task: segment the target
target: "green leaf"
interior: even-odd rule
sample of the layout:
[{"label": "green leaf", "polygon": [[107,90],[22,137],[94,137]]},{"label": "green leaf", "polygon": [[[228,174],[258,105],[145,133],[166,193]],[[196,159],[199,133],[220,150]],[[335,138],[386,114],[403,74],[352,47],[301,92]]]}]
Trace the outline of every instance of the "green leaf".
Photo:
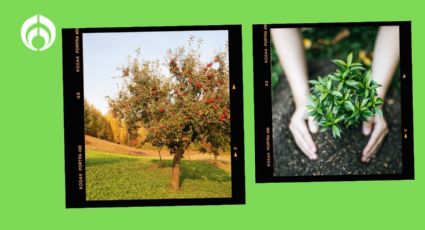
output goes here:
[{"label": "green leaf", "polygon": [[307,110],[311,111],[315,111],[316,109],[317,108],[313,105],[307,105],[306,108],[307,106]]},{"label": "green leaf", "polygon": [[340,129],[335,125],[332,126],[332,131],[333,137],[340,137]]},{"label": "green leaf", "polygon": [[338,85],[337,89],[340,90],[341,90],[343,86],[343,82],[340,82]]},{"label": "green leaf", "polygon": [[309,111],[308,109],[307,115],[313,117],[314,117],[318,114],[317,113],[316,111]]},{"label": "green leaf", "polygon": [[352,62],[353,57],[353,53],[352,52],[348,55],[347,60],[347,66],[350,66]]},{"label": "green leaf", "polygon": [[342,94],[340,92],[336,91],[332,91],[331,94],[338,97],[342,97]]},{"label": "green leaf", "polygon": [[317,101],[317,97],[314,95],[309,95],[309,97],[308,97],[310,101]]},{"label": "green leaf", "polygon": [[369,97],[369,90],[367,89],[365,89],[364,93],[366,98]]},{"label": "green leaf", "polygon": [[345,79],[347,77],[349,72],[348,69],[347,70],[346,69],[342,75],[342,79]]},{"label": "green leaf", "polygon": [[337,114],[339,110],[340,106],[334,106],[332,110],[332,112],[333,114]]},{"label": "green leaf", "polygon": [[372,79],[371,75],[371,71],[370,70],[366,72],[365,79],[365,84],[368,88],[369,87]]},{"label": "green leaf", "polygon": [[350,93],[350,89],[348,89],[345,93],[344,98],[346,101],[349,97]]},{"label": "green leaf", "polygon": [[328,93],[325,93],[321,95],[319,99],[319,101],[323,101],[328,95]]},{"label": "green leaf", "polygon": [[382,99],[378,97],[376,97],[375,105],[380,105],[384,103],[383,99]]},{"label": "green leaf", "polygon": [[316,86],[317,90],[322,92],[326,90],[326,88],[322,85],[316,85],[315,88]]},{"label": "green leaf", "polygon": [[372,116],[373,116],[373,112],[372,112],[369,110],[366,110],[362,111],[361,115],[366,119],[367,119]]},{"label": "green leaf", "polygon": [[381,87],[382,87],[382,85],[377,83],[376,81],[372,80],[371,83],[370,87],[371,89],[375,89]]},{"label": "green leaf", "polygon": [[352,71],[365,71],[366,69],[364,67],[360,66],[353,66],[349,69]]},{"label": "green leaf", "polygon": [[321,84],[316,80],[310,80],[309,83],[313,85],[316,85]]},{"label": "green leaf", "polygon": [[340,81],[340,80],[337,76],[333,75],[329,75],[330,78],[335,81]]},{"label": "green leaf", "polygon": [[369,100],[370,99],[366,99],[366,98],[362,100],[360,108],[361,107],[362,108],[366,106],[366,105]]},{"label": "green leaf", "polygon": [[351,101],[346,101],[344,105],[345,109],[352,111],[356,110],[355,109],[354,106]]},{"label": "green leaf", "polygon": [[334,122],[335,124],[340,122],[341,121],[345,118],[345,115],[341,115],[341,116],[337,118]]},{"label": "green leaf", "polygon": [[346,83],[346,84],[350,86],[354,86],[353,87],[358,85],[360,83],[354,80],[348,80],[344,82]]},{"label": "green leaf", "polygon": [[330,78],[327,83],[327,89],[330,90],[332,85],[332,82]]},{"label": "green leaf", "polygon": [[332,62],[336,64],[338,67],[344,68],[348,65],[342,60],[334,59],[336,60],[332,60]]},{"label": "green leaf", "polygon": [[328,112],[330,113],[327,113],[327,116],[328,120],[333,122],[334,121],[334,117],[332,113]]}]

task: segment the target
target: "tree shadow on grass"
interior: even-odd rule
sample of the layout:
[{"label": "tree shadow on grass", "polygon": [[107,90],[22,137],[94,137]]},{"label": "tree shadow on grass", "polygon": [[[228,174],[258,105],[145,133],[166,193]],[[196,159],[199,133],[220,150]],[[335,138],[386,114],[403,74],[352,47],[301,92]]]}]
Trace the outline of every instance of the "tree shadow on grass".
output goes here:
[{"label": "tree shadow on grass", "polygon": [[133,162],[137,160],[138,159],[123,157],[106,157],[104,158],[94,158],[86,159],[85,163],[86,165],[86,167],[97,166],[105,165],[110,164],[120,163],[129,162]]},{"label": "tree shadow on grass", "polygon": [[[180,175],[180,184],[181,186],[186,179],[197,180],[207,180],[219,182],[224,182],[231,181],[231,175],[224,170],[219,168],[211,163],[205,161],[197,160],[195,161],[181,161],[180,170],[181,174]],[[171,171],[172,164],[172,160],[162,160],[163,167],[168,167]],[[153,163],[160,164],[160,161],[156,159],[152,160]]]}]

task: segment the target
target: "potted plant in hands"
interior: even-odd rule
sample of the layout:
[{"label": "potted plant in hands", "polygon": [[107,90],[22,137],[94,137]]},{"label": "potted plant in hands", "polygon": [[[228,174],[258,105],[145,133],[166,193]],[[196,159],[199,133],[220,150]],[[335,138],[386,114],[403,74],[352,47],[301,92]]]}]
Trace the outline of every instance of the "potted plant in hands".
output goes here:
[{"label": "potted plant in hands", "polygon": [[383,103],[383,100],[377,96],[377,90],[381,85],[372,80],[371,71],[366,69],[361,63],[352,63],[353,55],[351,52],[345,60],[331,60],[337,67],[336,71],[323,77],[318,76],[318,80],[311,80],[308,82],[312,85],[309,105],[307,106],[308,114],[313,117],[321,128],[320,131],[324,132],[330,129],[334,138],[341,137],[344,128],[358,125],[372,117],[376,114],[382,114],[380,107]]}]

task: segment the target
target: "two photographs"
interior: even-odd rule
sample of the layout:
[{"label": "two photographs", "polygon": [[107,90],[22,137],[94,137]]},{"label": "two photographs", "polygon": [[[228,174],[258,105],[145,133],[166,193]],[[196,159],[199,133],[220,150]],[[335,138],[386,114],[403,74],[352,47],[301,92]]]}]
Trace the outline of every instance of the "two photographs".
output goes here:
[{"label": "two photographs", "polygon": [[[62,29],[65,138],[66,204],[67,208],[177,205],[200,205],[245,204],[244,135],[244,111],[242,57],[242,25],[224,25],[220,26],[190,26]],[[257,183],[272,182],[383,180],[414,179],[411,58],[411,22],[363,22],[359,23],[321,23],[252,25],[252,40],[255,124],[255,179]]]}]

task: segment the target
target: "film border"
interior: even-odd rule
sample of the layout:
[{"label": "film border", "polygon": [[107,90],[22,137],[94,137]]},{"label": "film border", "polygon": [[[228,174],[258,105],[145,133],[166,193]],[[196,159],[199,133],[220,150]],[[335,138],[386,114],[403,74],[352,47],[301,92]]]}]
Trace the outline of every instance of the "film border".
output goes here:
[{"label": "film border", "polygon": [[[411,21],[387,21],[385,22],[346,22],[324,23],[303,23],[281,24],[256,24],[252,26],[253,36],[254,90],[255,138],[255,159],[256,165],[255,174],[257,183],[282,182],[346,181],[371,180],[399,180],[414,179],[413,115],[412,74],[411,39]],[[403,154],[402,158],[403,168],[402,174],[359,175],[327,176],[278,176],[273,176],[273,150],[271,94],[271,90],[270,85],[271,81],[270,44],[270,29],[275,28],[327,27],[332,26],[384,26],[387,25],[400,26],[400,71],[401,93],[402,121],[403,134],[401,133]]]},{"label": "film border", "polygon": [[[242,34],[241,25],[219,25],[215,26],[180,26],[146,27],[100,28],[66,28],[62,29],[63,69],[64,122],[65,154],[65,173],[66,207],[71,208],[96,207],[120,207],[143,206],[165,206],[188,205],[212,205],[235,204],[245,204],[244,146],[243,109]],[[229,71],[230,75],[229,88],[230,96],[231,138],[231,162],[232,198],[226,198],[168,199],[130,200],[99,201],[86,201],[85,174],[84,115],[83,58],[82,46],[83,42],[82,37],[84,33],[131,32],[176,31],[195,31],[197,30],[227,30],[229,41]]]}]

